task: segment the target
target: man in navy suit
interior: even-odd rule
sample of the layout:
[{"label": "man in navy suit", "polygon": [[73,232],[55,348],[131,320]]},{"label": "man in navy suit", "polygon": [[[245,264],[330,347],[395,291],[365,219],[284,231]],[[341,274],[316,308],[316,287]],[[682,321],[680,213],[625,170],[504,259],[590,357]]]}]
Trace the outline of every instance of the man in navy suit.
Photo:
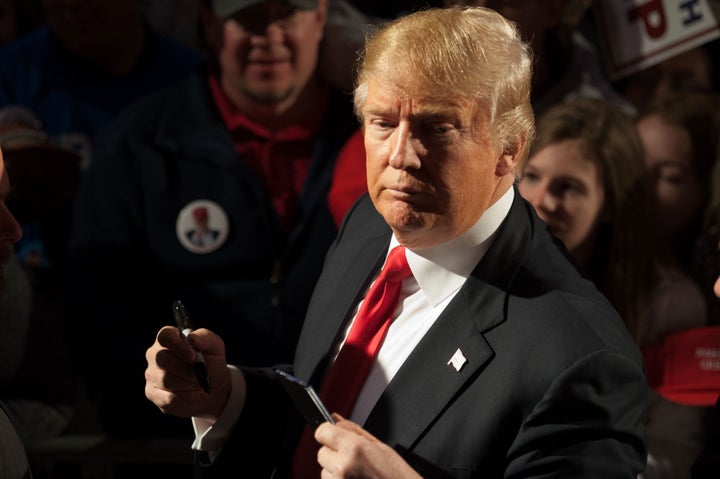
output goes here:
[{"label": "man in navy suit", "polygon": [[[315,458],[324,477],[477,477],[632,478],[644,468],[643,413],[647,391],[641,357],[620,318],[601,294],[575,270],[564,250],[514,189],[516,168],[535,132],[530,100],[531,54],[514,27],[491,9],[455,9],[425,10],[396,20],[379,31],[366,45],[355,92],[355,108],[363,123],[369,192],[349,213],[330,252],[309,308],[292,367],[296,376],[322,391],[323,382],[357,317],[358,305],[392,249],[402,245],[412,275],[402,281],[399,304],[349,417],[321,424],[312,436],[320,448]],[[301,422],[269,371],[226,366],[222,340],[209,330],[196,330],[185,344],[175,328],[163,328],[147,352],[146,396],[166,413],[193,418],[200,460],[234,466],[240,477],[311,477],[297,472]],[[193,348],[203,352],[213,383],[207,395],[192,375]]]}]

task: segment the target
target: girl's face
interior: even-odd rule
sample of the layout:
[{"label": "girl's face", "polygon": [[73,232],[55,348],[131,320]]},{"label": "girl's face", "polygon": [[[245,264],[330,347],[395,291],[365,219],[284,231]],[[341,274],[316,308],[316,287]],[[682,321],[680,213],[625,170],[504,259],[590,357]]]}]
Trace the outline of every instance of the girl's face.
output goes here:
[{"label": "girl's face", "polygon": [[549,145],[534,153],[529,159],[518,187],[522,196],[533,205],[541,219],[545,221],[552,232],[563,241],[571,254],[582,264],[591,253],[589,250],[594,242],[604,206],[605,196],[601,173],[597,163],[593,158],[582,140],[564,141]]},{"label": "girl's face", "polygon": [[657,115],[652,115],[641,119],[637,125],[645,152],[645,163],[651,176],[656,205],[657,222],[661,232],[668,236],[672,236],[682,232],[697,217],[703,206],[704,194],[694,162],[690,136],[686,130],[668,124]]}]

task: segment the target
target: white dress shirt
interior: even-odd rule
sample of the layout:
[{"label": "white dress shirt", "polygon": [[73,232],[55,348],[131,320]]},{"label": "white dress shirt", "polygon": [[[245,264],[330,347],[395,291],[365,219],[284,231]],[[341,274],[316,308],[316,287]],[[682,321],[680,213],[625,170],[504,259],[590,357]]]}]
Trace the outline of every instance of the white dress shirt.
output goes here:
[{"label": "white dress shirt", "polygon": [[[363,424],[386,387],[417,345],[459,290],[492,243],[499,227],[509,212],[514,196],[514,190],[512,186],[501,198],[488,208],[478,221],[467,231],[460,236],[442,244],[424,249],[406,250],[406,256],[413,275],[403,281],[399,302],[394,314],[394,318],[358,398],[350,419],[359,424]],[[192,418],[196,436],[192,448],[210,452],[211,459],[222,447],[241,412],[242,400],[231,393],[226,409],[214,425],[204,419]],[[240,370],[230,366],[234,392],[238,389]],[[393,235],[387,253],[399,243]],[[353,319],[346,328],[347,333],[355,319],[361,302],[355,310]]]}]

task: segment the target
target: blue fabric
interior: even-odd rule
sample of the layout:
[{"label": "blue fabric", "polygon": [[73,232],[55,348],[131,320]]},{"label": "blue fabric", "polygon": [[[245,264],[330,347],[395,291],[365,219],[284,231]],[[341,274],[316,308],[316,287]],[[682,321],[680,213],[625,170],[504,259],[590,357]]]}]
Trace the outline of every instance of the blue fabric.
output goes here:
[{"label": "blue fabric", "polygon": [[69,146],[73,137],[83,137],[92,140],[99,129],[132,102],[177,80],[188,73],[203,61],[203,55],[158,35],[149,34],[147,48],[137,67],[127,75],[113,76],[71,56],[47,27],[43,27],[0,49],[0,107],[12,104],[24,105],[33,111],[42,122],[45,130]]},{"label": "blue fabric", "polygon": [[[127,75],[115,76],[73,56],[63,48],[58,39],[48,27],[43,27],[0,49],[0,108],[9,105],[22,105],[30,109],[42,123],[42,128],[51,135],[56,143],[72,150],[80,155],[82,166],[86,165],[91,157],[95,137],[99,130],[131,103],[182,78],[204,62],[204,55],[151,32],[149,27],[146,47],[136,67]],[[56,267],[47,253],[47,248],[64,248],[64,237],[59,245],[46,245],[48,235],[43,225],[22,223],[27,233],[17,246],[21,259],[29,250],[38,255],[41,267]]]}]

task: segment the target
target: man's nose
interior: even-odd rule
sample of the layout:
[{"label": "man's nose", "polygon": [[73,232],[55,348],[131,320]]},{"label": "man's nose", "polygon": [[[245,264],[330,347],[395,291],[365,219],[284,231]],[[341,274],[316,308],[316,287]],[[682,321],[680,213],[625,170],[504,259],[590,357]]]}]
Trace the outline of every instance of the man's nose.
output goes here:
[{"label": "man's nose", "polygon": [[268,23],[263,26],[256,28],[251,31],[251,37],[253,45],[259,46],[262,45],[278,43],[282,42],[284,35],[284,28],[280,23],[276,22]]},{"label": "man's nose", "polygon": [[400,169],[412,168],[419,169],[421,165],[419,150],[422,149],[421,142],[411,134],[410,130],[407,126],[400,124],[392,136],[392,145],[389,159],[389,163],[393,168]]}]

